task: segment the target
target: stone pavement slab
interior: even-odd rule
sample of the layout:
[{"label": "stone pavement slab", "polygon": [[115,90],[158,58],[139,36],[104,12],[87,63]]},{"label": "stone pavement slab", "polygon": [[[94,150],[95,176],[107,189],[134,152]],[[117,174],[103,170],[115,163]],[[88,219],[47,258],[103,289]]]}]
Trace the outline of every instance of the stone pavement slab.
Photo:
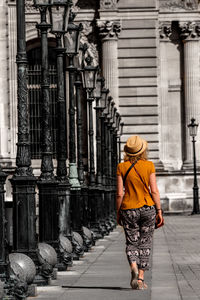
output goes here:
[{"label": "stone pavement slab", "polygon": [[153,256],[152,285],[152,291],[151,300],[157,300],[162,294],[162,300],[196,300],[200,299],[200,236],[199,232],[200,224],[200,215],[187,216],[171,216],[165,217],[165,226],[161,229],[156,230],[154,235]]},{"label": "stone pavement slab", "polygon": [[[140,291],[135,291],[130,288],[130,270],[125,253],[125,240],[123,231],[121,227],[120,226],[103,239],[97,241],[96,246],[89,252],[84,254],[84,257],[77,261],[75,261],[73,266],[69,271],[63,272],[58,272],[58,279],[53,281],[51,286],[45,287],[38,287],[38,297],[30,297],[27,299],[48,300],[46,299],[63,300],[98,300],[102,299],[107,300],[145,300],[150,299],[150,295],[151,289]],[[149,286],[151,286],[151,273],[147,271],[146,281]]]},{"label": "stone pavement slab", "polygon": [[65,272],[58,272],[58,279],[53,281],[50,287],[38,287],[38,296],[33,298],[29,297],[29,300],[35,299],[40,300],[101,300],[99,299],[109,300],[200,300],[200,215],[195,216],[165,216],[165,226],[155,231],[154,236],[152,262],[152,272],[146,272],[145,280],[149,286],[149,290],[139,291],[130,289],[130,272],[125,253],[125,240],[123,231],[121,227],[117,227],[111,234],[103,239],[97,241],[96,245],[78,261],[75,261],[73,267],[69,270]]}]

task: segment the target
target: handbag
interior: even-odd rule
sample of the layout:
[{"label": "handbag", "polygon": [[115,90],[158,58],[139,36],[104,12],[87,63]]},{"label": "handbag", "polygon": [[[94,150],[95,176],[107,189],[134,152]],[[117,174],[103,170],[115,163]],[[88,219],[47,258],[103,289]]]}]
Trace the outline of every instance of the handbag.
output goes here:
[{"label": "handbag", "polygon": [[[160,220],[159,215],[156,215],[155,225],[155,229],[157,229],[163,226],[164,224],[164,218],[162,218],[162,222],[160,224]],[[134,166],[134,169],[142,182],[147,189],[149,193],[150,197],[151,195],[152,201],[153,199],[152,194],[151,193],[145,182],[143,180],[139,173]],[[163,216],[163,211],[161,208],[162,214]]]}]

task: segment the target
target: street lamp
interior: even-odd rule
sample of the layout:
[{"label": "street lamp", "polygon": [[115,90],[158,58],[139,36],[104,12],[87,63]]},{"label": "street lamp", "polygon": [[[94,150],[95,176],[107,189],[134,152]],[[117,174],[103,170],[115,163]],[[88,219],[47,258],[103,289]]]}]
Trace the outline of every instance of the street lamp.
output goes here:
[{"label": "street lamp", "polygon": [[73,58],[73,57],[79,53],[80,41],[80,34],[83,29],[83,26],[81,22],[79,25],[74,24],[73,21],[75,17],[75,14],[71,11],[70,10],[68,29],[67,27],[67,31],[65,34],[64,39],[64,43],[66,51],[66,53],[68,56]]},{"label": "street lamp", "polygon": [[97,169],[96,176],[96,180],[97,186],[101,186],[102,182],[101,169],[101,121],[100,117],[101,111],[100,100],[102,96],[102,92],[103,78],[98,75],[96,82],[96,87],[94,90],[94,97],[96,100],[96,108],[95,106],[96,112],[96,150],[97,148],[96,161]]},{"label": "street lamp", "polygon": [[[38,250],[36,238],[35,207],[35,196],[36,178],[34,177],[31,165],[30,140],[29,115],[27,79],[27,65],[28,65],[26,49],[26,38],[25,15],[25,0],[19,0],[16,2],[17,18],[17,54],[16,58],[17,68],[17,95],[18,129],[17,154],[16,159],[16,169],[11,181],[13,192],[12,190],[13,198],[13,246],[12,251],[19,253],[15,256],[17,260],[23,253],[31,257],[35,261],[37,261],[37,256]],[[3,187],[6,177],[0,170],[0,181],[1,215],[1,234],[4,234],[5,223],[5,219],[3,220],[4,224],[2,224],[2,219],[4,211],[3,205],[4,207],[3,195],[4,191]],[[4,262],[5,262],[5,269],[8,261],[2,261],[5,259],[5,238],[3,242],[1,237],[1,246],[4,253],[0,252],[0,277],[3,277],[2,270],[4,273],[3,266]],[[23,261],[25,267],[27,267],[26,262]],[[24,292],[21,298],[25,297]]]},{"label": "street lamp", "polygon": [[[120,130],[119,145],[119,162],[121,162],[121,137],[123,134],[123,132],[124,122],[121,122],[120,125]],[[121,121],[121,118],[120,119]]]},{"label": "street lamp", "polygon": [[82,24],[76,25],[73,23],[74,17],[75,19],[75,14],[70,11],[68,29],[64,36],[64,41],[65,53],[69,59],[69,64],[67,68],[69,75],[69,180],[71,185],[71,189],[80,189],[80,184],[78,178],[77,166],[76,161],[76,145],[75,136],[76,138],[75,129],[75,97],[74,93],[75,73],[76,69],[74,66],[74,56],[78,54],[79,50],[80,33],[82,29]]},{"label": "street lamp", "polygon": [[92,57],[88,56],[86,59],[87,66],[85,66],[82,72],[82,78],[83,88],[86,90],[87,94],[87,98],[89,109],[89,137],[90,157],[90,186],[94,186],[95,184],[95,176],[94,157],[94,141],[93,120],[93,109],[92,104],[94,100],[92,93],[93,91],[96,87],[97,74],[98,68],[97,66],[92,66],[92,61],[93,61]]},{"label": "street lamp", "polygon": [[49,7],[53,4],[53,0],[34,0],[34,7],[39,8],[41,21],[37,26],[41,33],[41,94],[42,104],[41,108],[42,112],[41,125],[42,129],[41,142],[42,148],[41,171],[38,182],[37,181],[39,192],[39,238],[40,244],[46,251],[49,247],[53,247],[50,254],[55,253],[54,248],[58,254],[58,266],[59,268],[60,256],[60,252],[59,233],[58,229],[59,225],[59,220],[58,183],[54,177],[53,154],[52,136],[51,127],[50,95],[50,80],[49,71],[48,48],[48,31],[52,26],[47,21],[47,14]]},{"label": "street lamp", "polygon": [[78,259],[84,253],[84,249],[83,242],[81,236],[79,236],[83,234],[82,228],[81,205],[81,187],[78,176],[77,164],[76,151],[76,125],[75,110],[76,102],[74,90],[75,82],[75,75],[76,69],[74,65],[74,58],[79,52],[80,37],[80,33],[83,27],[81,23],[78,25],[74,24],[73,21],[76,15],[71,10],[69,16],[69,21],[67,31],[64,35],[64,41],[65,53],[69,59],[69,63],[67,69],[69,76],[69,181],[71,186],[70,191],[71,191],[70,204],[71,217],[72,223],[71,221],[73,233],[72,233],[73,257],[74,259]]},{"label": "street lamp", "polygon": [[61,35],[67,32],[68,28],[68,24],[69,18],[70,8],[72,5],[72,1],[70,0],[51,0],[51,6],[49,6],[50,18],[50,22],[52,26],[51,28],[51,32],[57,35]]},{"label": "street lamp", "polygon": [[103,217],[104,215],[104,204],[103,206],[104,198],[104,190],[102,184],[102,161],[101,140],[101,122],[102,104],[104,105],[101,100],[102,96],[102,92],[104,83],[104,78],[102,78],[99,73],[97,79],[96,83],[96,87],[93,92],[94,97],[96,100],[96,107],[94,108],[96,111],[96,208],[98,216],[98,221],[99,225],[98,230],[101,236],[103,237],[106,233]]},{"label": "street lamp", "polygon": [[200,213],[199,208],[199,198],[198,189],[199,191],[197,180],[196,164],[196,160],[195,143],[196,142],[195,138],[197,135],[198,125],[200,124],[195,123],[195,119],[193,118],[191,118],[191,122],[189,125],[188,123],[189,133],[192,138],[193,148],[193,159],[194,177],[193,195],[193,209],[192,214],[198,214]]},{"label": "street lamp", "polygon": [[100,165],[101,170],[101,174],[102,180],[101,178],[102,186],[102,190],[101,188],[102,194],[102,201],[101,205],[102,209],[102,218],[101,226],[103,229],[103,234],[105,235],[109,233],[108,227],[106,221],[106,195],[107,191],[106,178],[104,170],[104,164],[106,164],[105,145],[105,114],[103,113],[107,106],[107,102],[109,91],[109,89],[105,88],[104,85],[105,79],[103,78],[102,82],[102,86],[101,97],[99,101],[100,111],[100,118],[101,138],[101,167]]},{"label": "street lamp", "polygon": [[72,4],[70,0],[52,0],[52,4],[49,8],[51,28],[51,32],[56,36],[56,43],[57,65],[57,96],[58,124],[58,136],[57,159],[57,175],[58,185],[57,189],[59,205],[59,227],[55,228],[57,238],[59,236],[60,246],[64,241],[64,244],[69,246],[62,249],[61,246],[59,247],[58,258],[59,263],[58,266],[59,270],[65,270],[68,265],[71,265],[72,261],[71,248],[69,240],[65,241],[67,236],[71,240],[71,223],[69,210],[70,196],[70,186],[67,174],[66,160],[67,158],[67,147],[66,116],[66,110],[64,69],[63,70],[64,60],[64,56],[65,48],[63,47],[63,43],[62,38],[67,30],[70,8]]},{"label": "street lamp", "polygon": [[83,87],[86,91],[87,95],[88,110],[89,118],[89,126],[88,130],[89,138],[89,190],[89,209],[90,227],[98,236],[99,232],[99,225],[96,207],[96,192],[97,192],[95,184],[96,183],[95,176],[94,152],[94,140],[93,117],[93,106],[94,96],[93,92],[96,87],[96,84],[98,68],[97,66],[92,66],[93,61],[92,57],[88,56],[85,60],[87,64],[82,71],[82,79]]}]

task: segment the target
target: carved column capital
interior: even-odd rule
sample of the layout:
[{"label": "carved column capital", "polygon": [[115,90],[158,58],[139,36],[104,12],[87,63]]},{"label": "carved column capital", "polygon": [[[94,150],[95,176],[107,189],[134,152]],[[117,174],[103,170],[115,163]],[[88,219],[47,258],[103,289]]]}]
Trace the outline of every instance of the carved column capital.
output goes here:
[{"label": "carved column capital", "polygon": [[90,56],[94,59],[93,60],[94,65],[98,65],[99,63],[99,54],[97,49],[97,45],[94,39],[92,41],[90,37],[90,41],[88,40],[90,35],[91,38],[91,34],[92,34],[94,29],[91,23],[91,22],[86,21],[82,23],[83,27],[83,31],[82,29],[81,34],[80,42],[82,45],[82,47],[85,47],[85,59],[88,55]]},{"label": "carved column capital", "polygon": [[100,0],[100,9],[106,10],[109,9],[109,10],[112,9],[116,9],[117,7],[117,2],[120,0]]},{"label": "carved column capital", "polygon": [[169,41],[170,35],[171,37],[172,31],[171,22],[166,22],[168,23],[160,23],[159,28],[160,39],[164,41]]},{"label": "carved column capital", "polygon": [[25,11],[26,13],[30,13],[34,12],[35,13],[37,11],[35,7],[34,8],[34,4],[33,0],[25,0]]},{"label": "carved column capital", "polygon": [[121,31],[121,25],[120,21],[116,20],[117,21],[105,21],[97,20],[97,25],[99,28],[100,36],[104,39],[118,39],[118,37]]},{"label": "carved column capital", "polygon": [[200,23],[198,22],[179,22],[180,32],[181,30],[180,36],[183,40],[187,41],[188,40],[195,40],[199,39],[200,35]]}]

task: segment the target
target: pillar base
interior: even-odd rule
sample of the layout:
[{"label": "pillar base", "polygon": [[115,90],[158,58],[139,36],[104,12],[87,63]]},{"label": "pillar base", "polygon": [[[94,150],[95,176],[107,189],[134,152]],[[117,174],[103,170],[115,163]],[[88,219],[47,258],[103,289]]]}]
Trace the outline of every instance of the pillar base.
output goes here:
[{"label": "pillar base", "polygon": [[80,189],[81,187],[80,183],[78,179],[77,164],[75,163],[69,163],[69,182],[71,186],[71,189]]},{"label": "pillar base", "polygon": [[73,254],[73,259],[75,260],[79,260],[79,258],[83,256],[84,252],[83,240],[81,236],[78,232],[73,232],[72,237]]},{"label": "pillar base", "polygon": [[[184,162],[182,168],[184,170],[193,171],[194,167],[192,159],[191,161],[187,160],[185,161]],[[199,172],[200,170],[200,162],[198,159],[196,162],[196,167]]]}]

